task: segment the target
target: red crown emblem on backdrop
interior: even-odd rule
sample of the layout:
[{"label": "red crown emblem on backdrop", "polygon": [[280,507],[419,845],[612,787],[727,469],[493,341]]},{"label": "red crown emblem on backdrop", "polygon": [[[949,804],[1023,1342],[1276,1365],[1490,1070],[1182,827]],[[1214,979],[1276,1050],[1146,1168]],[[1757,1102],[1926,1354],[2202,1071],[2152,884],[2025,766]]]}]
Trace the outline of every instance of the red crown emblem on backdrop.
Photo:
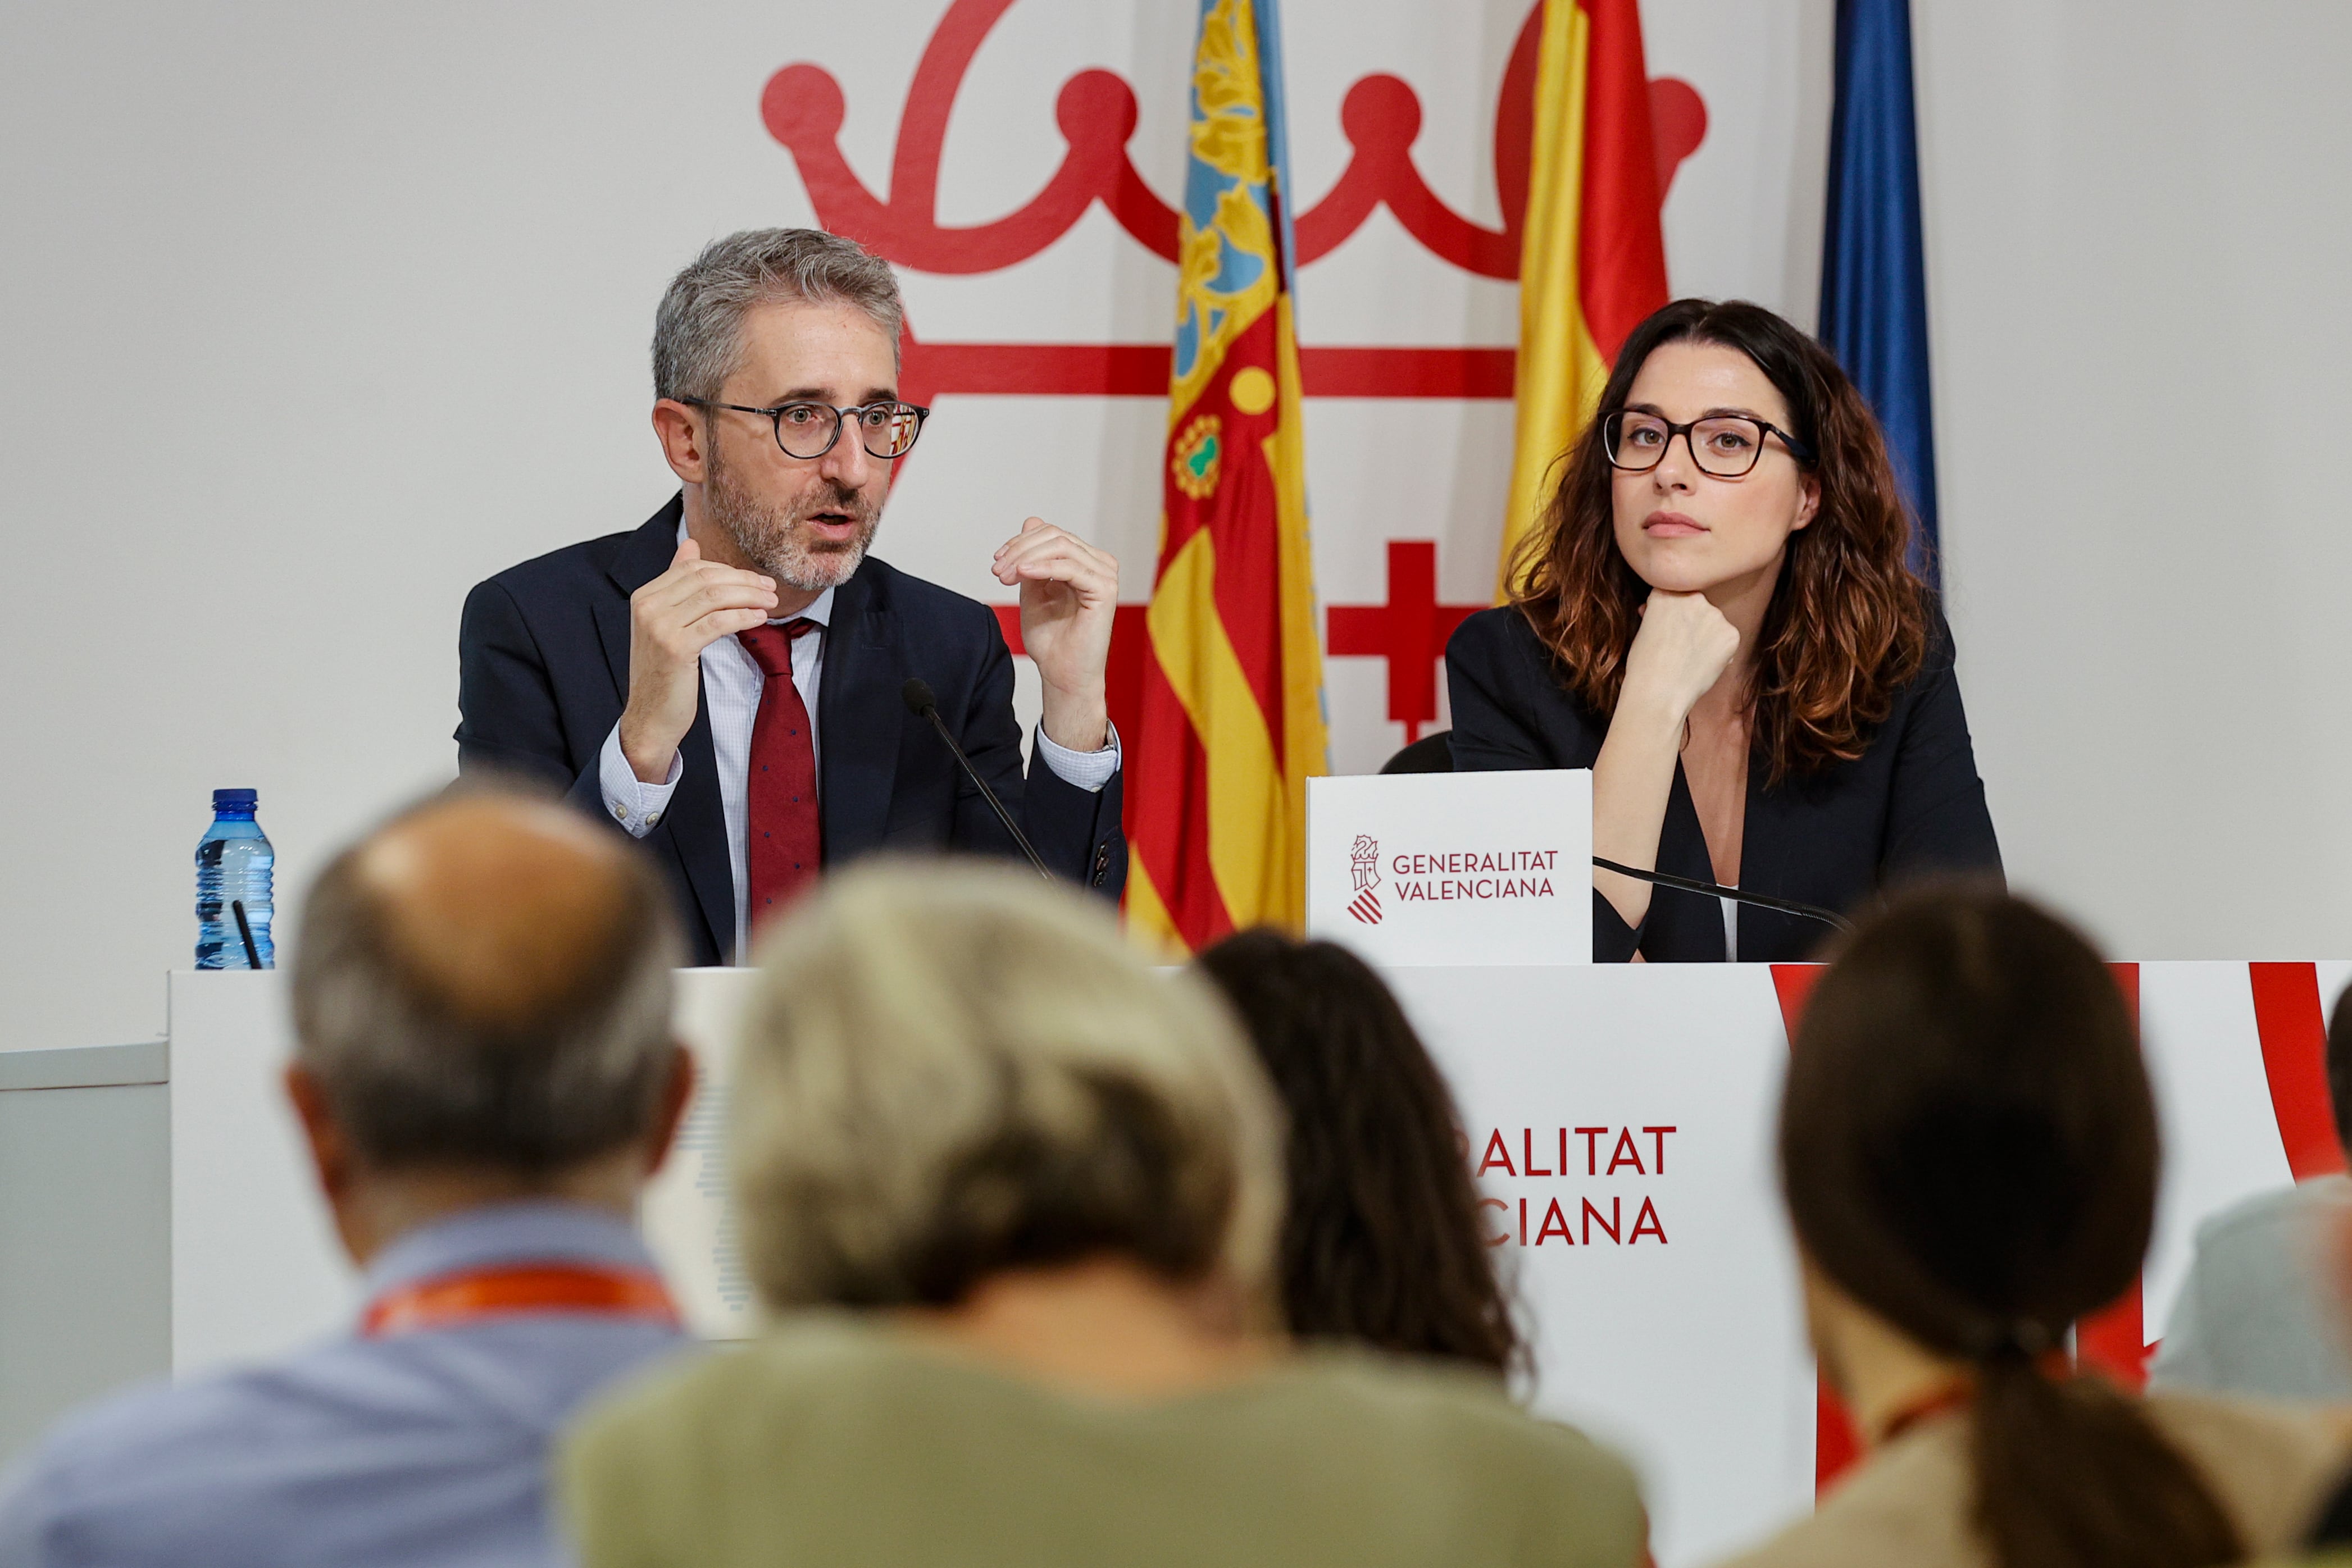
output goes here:
[{"label": "red crown emblem on backdrop", "polygon": [[[1054,112],[1067,151],[1045,187],[1019,209],[985,225],[941,227],[935,215],[941,151],[955,97],[979,47],[1014,0],[954,0],[922,51],[900,118],[887,196],[874,194],[849,168],[837,141],[847,107],[839,82],[821,66],[799,61],[776,71],[761,93],[763,123],[793,157],[820,223],[903,267],[940,275],[970,275],[1009,268],[1052,246],[1097,202],[1136,242],[1171,263],[1178,258],[1179,215],[1139,176],[1127,150],[1139,117],[1132,87],[1110,70],[1082,69],[1061,85]],[[1415,89],[1392,74],[1366,75],[1343,96],[1339,120],[1352,153],[1339,179],[1319,200],[1295,209],[1296,263],[1303,267],[1339,248],[1381,205],[1432,255],[1475,276],[1517,278],[1530,166],[1541,0],[1520,28],[1502,78],[1492,144],[1502,227],[1491,230],[1456,213],[1431,190],[1412,160],[1423,115]],[[941,394],[1166,397],[1170,382],[1170,343],[928,342],[908,326],[903,342],[900,395],[923,404]],[[1434,661],[1460,620],[1482,606],[1439,602],[1433,540],[1388,541],[1389,603],[1328,607],[1325,642],[1329,655],[1386,659],[1389,717],[1404,725],[1408,741],[1437,714]],[[1513,395],[1515,348],[1300,345],[1301,373],[1307,396],[1508,399]],[[1664,77],[1649,83],[1660,198],[1706,131],[1707,111],[1689,83]],[[1113,722],[1135,734],[1144,646],[1140,604],[1120,605],[1108,670]],[[996,607],[1010,649],[1022,652],[1017,606]]]},{"label": "red crown emblem on backdrop", "polygon": [[[820,223],[916,271],[961,276],[1001,270],[1031,257],[1058,240],[1097,201],[1136,242],[1172,263],[1178,255],[1179,215],[1141,180],[1126,148],[1138,122],[1137,97],[1123,78],[1101,68],[1078,71],[1060,87],[1054,113],[1067,151],[1047,184],[1022,208],[987,224],[943,228],[936,221],[937,174],[952,103],[978,48],[1014,0],[954,0],[923,50],[901,114],[887,195],[875,195],[849,168],[837,145],[846,103],[837,80],[818,64],[786,65],[766,83],[761,108],[767,129],[792,154]],[[1415,89],[1391,74],[1364,76],[1344,95],[1339,118],[1352,154],[1339,179],[1320,200],[1295,210],[1296,263],[1304,267],[1336,250],[1381,205],[1431,254],[1478,277],[1516,278],[1529,170],[1540,4],[1520,29],[1503,77],[1494,134],[1494,165],[1503,225],[1492,230],[1457,214],[1429,188],[1412,158],[1423,117]],[[903,393],[918,402],[941,392],[1164,396],[1169,383],[1169,347],[1164,343],[1093,344],[923,343],[908,333]],[[1513,349],[1301,347],[1302,370],[1307,395],[1509,398]],[[1706,112],[1697,91],[1675,78],[1650,83],[1661,195],[1706,132]]]}]

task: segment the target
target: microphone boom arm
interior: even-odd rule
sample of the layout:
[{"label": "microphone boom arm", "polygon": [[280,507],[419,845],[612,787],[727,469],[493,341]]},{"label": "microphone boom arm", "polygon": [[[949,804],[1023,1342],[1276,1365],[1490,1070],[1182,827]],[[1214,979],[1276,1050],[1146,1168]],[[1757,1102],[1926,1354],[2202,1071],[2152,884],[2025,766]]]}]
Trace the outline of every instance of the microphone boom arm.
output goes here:
[{"label": "microphone boom arm", "polygon": [[1631,867],[1595,855],[1591,862],[1596,868],[1664,888],[1736,902],[1822,923],[1842,933],[1852,931],[1853,924],[1832,910],[1792,900],[1752,893],[1725,885]]},{"label": "microphone boom arm", "polygon": [[902,686],[902,699],[911,713],[928,718],[965,774],[969,778],[1038,875],[1052,880],[1052,873],[998,796],[981,775],[945,725],[930,686],[919,678],[911,678]]}]

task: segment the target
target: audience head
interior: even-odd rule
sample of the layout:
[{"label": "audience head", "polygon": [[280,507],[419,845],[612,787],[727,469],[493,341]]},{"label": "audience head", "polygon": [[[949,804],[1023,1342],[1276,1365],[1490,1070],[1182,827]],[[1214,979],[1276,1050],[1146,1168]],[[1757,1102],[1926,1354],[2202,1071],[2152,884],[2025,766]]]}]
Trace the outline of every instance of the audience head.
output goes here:
[{"label": "audience head", "polygon": [[2002,1568],[2102,1563],[2190,1565],[2237,1560],[2236,1532],[2205,1486],[2133,1406],[2094,1379],[2068,1379],[2053,1363],[2074,1322],[2119,1297],[2134,1280],[2151,1234],[2158,1169],[2157,1115],[2129,1012],[2107,968],[2082,936],[2033,905],[1993,890],[1944,890],[1905,900],[1851,936],[1808,1000],[1794,1042],[1779,1131],[1785,1196],[1813,1286],[1815,1331],[1826,1371],[1839,1376],[1840,1348],[1823,1318],[1856,1308],[1922,1351],[1966,1368],[1970,1382],[1976,1518]]},{"label": "audience head", "polygon": [[493,789],[456,789],[400,815],[339,855],[310,888],[290,967],[297,1053],[288,1080],[348,1240],[362,1257],[418,1210],[506,1197],[569,1196],[625,1205],[664,1154],[691,1083],[691,1067],[670,1034],[671,972],[680,955],[667,888],[635,847],[559,803]]},{"label": "audience head", "polygon": [[1215,996],[1193,977],[1156,975],[1096,900],[1011,869],[961,862],[864,867],[838,877],[765,941],[733,1071],[730,1139],[748,1256],[755,1281],[771,1307],[954,1308],[995,1277],[1111,1259],[1176,1287],[1211,1286],[1270,1316],[1270,1275],[1282,1205],[1279,1116],[1262,1074]]},{"label": "audience head", "polygon": [[1477,1195],[1463,1155],[1462,1135],[1444,1082],[1388,988],[1366,965],[1335,943],[1297,941],[1263,928],[1234,936],[1202,953],[1196,964],[1238,1013],[1284,1103],[1287,1123],[1287,1206],[1279,1249],[1280,1288],[1287,1324],[1298,1337],[1356,1340],[1394,1352],[1457,1358],[1507,1373],[1520,1354],[1517,1335],[1478,1222]]}]

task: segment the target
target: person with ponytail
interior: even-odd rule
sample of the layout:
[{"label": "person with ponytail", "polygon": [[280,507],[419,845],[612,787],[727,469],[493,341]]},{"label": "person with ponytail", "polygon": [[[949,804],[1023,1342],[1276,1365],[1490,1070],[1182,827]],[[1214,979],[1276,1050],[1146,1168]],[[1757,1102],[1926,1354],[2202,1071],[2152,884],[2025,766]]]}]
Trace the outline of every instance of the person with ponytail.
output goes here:
[{"label": "person with ponytail", "polygon": [[2066,1362],[2069,1328],[2131,1287],[2152,1233],[2159,1158],[2156,1110],[2132,1019],[2106,967],[2082,936],[2039,908],[1994,890],[1943,890],[1908,897],[1853,936],[1811,994],[1794,1039],[1778,1134],[1780,1177],[1801,1257],[1809,1328],[1822,1371],[1854,1418],[1866,1455],[1807,1519],[1735,1563],[1741,1568],[1902,1563],[1908,1568],[2205,1568],[2294,1546],[2352,1453],[2352,1428],[2342,1413],[2180,1392],[2135,1397]]},{"label": "person with ponytail", "polygon": [[[1907,565],[1911,524],[1880,430],[1865,401],[1822,346],[1774,313],[1750,303],[1682,299],[1659,309],[1631,333],[1549,502],[1512,567],[1508,604],[1467,617],[1447,646],[1453,765],[1461,769],[1591,768],[1594,853],[1617,863],[1848,911],[1885,887],[1934,870],[1999,873],[2000,862],[1954,672],[1954,645],[1935,598]],[[1596,961],[1791,961],[1807,956],[1824,933],[1820,923],[1595,871],[1592,932]]]}]

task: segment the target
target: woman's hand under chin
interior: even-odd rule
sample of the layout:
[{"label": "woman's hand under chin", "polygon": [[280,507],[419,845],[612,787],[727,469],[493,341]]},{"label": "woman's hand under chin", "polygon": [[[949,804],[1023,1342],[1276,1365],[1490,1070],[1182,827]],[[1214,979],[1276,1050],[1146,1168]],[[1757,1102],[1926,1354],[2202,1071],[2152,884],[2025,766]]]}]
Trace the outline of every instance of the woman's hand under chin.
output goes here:
[{"label": "woman's hand under chin", "polygon": [[1715,685],[1738,653],[1740,637],[1733,623],[1702,593],[1653,590],[1642,611],[1642,622],[1629,651],[1618,713],[1641,712],[1679,727],[1701,697]]}]

